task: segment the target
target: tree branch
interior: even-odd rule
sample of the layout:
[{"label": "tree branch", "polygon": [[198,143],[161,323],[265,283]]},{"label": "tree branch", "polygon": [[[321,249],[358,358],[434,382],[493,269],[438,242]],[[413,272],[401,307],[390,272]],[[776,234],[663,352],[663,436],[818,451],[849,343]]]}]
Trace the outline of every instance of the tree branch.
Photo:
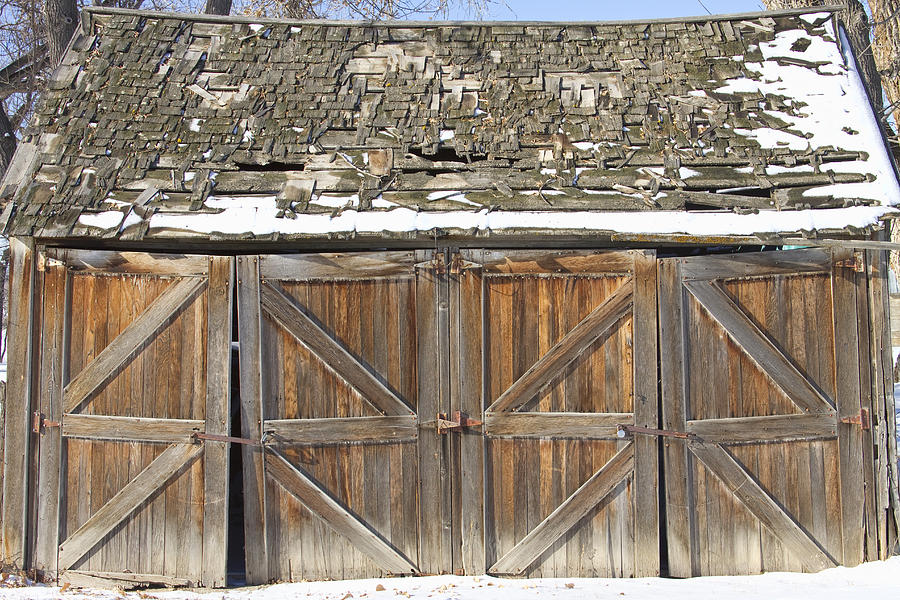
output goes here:
[{"label": "tree branch", "polygon": [[0,101],[0,178],[5,173],[11,161],[17,145],[17,139],[15,135],[15,131],[7,115],[5,106]]}]

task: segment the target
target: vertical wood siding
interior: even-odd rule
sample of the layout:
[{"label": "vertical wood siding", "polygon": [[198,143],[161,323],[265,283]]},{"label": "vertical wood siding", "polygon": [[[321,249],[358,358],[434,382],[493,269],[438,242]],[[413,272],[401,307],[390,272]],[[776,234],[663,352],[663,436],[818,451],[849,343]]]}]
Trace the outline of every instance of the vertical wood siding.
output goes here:
[{"label": "vertical wood siding", "polygon": [[[857,424],[840,422],[858,415],[870,400],[868,317],[862,256],[807,250],[742,256],[739,262],[728,256],[662,260],[661,300],[674,305],[673,297],[682,299],[681,312],[662,310],[661,332],[663,372],[671,374],[663,385],[664,426],[699,436],[688,442],[671,442],[666,461],[669,553],[673,575],[729,575],[781,570],[814,571],[837,564],[854,564],[877,555],[874,467],[871,433]],[[688,506],[687,515],[676,519],[675,505]]]},{"label": "vertical wood siding", "polygon": [[[384,398],[395,398],[411,419],[418,404],[416,319],[417,285],[411,262],[405,272],[388,276],[309,273],[308,265],[289,265],[287,270],[277,269],[281,276],[264,275],[272,262],[281,259],[260,257],[263,285],[275,289],[310,321],[310,327],[329,340],[321,349],[300,338],[269,310],[263,310],[260,361],[268,369],[262,392],[263,431],[272,432],[269,447],[291,466],[267,468],[265,495],[265,526],[269,533],[268,578],[284,580],[373,577],[396,571],[392,562],[381,562],[356,537],[347,537],[347,526],[325,518],[327,506],[301,492],[285,480],[293,466],[314,487],[331,498],[352,515],[349,526],[363,535],[366,528],[371,530],[386,543],[413,562],[418,558],[418,484],[417,445],[414,437],[396,441],[375,436],[362,441],[369,419],[385,415],[385,404],[364,391],[377,389],[358,373],[362,368],[385,387]],[[315,441],[289,440],[287,430],[315,436]],[[330,426],[335,429],[333,436],[316,436],[315,429]],[[341,348],[341,353],[322,354],[331,344]],[[356,422],[361,430],[350,433]],[[331,259],[339,268],[341,259]]]},{"label": "vertical wood siding", "polygon": [[[878,368],[888,336],[878,276],[884,269],[877,256],[816,250],[662,259],[650,251],[520,250],[408,251],[251,256],[229,258],[47,249],[34,255],[39,298],[32,327],[13,329],[13,360],[26,365],[32,339],[38,374],[9,382],[12,396],[32,400],[46,421],[35,441],[36,536],[32,542],[34,567],[63,577],[224,586],[230,442],[196,438],[195,433],[230,436],[229,401],[232,310],[237,310],[240,359],[244,481],[245,545],[248,581],[363,578],[394,574],[457,572],[543,577],[633,577],[660,573],[660,515],[665,515],[669,574],[677,576],[746,574],[780,570],[809,571],[882,557],[893,541],[887,405],[890,371]],[[28,449],[29,436],[9,428],[29,416],[17,404],[5,416],[3,559],[20,562],[26,523],[16,521],[27,479],[9,452]],[[30,282],[13,277],[16,315],[29,313]],[[439,433],[438,420],[452,421],[459,410],[473,422]],[[20,244],[13,256],[27,269],[31,254]],[[851,422],[869,409],[874,429]],[[665,476],[665,502],[659,506],[659,472]],[[656,427],[683,437],[658,437]]]}]

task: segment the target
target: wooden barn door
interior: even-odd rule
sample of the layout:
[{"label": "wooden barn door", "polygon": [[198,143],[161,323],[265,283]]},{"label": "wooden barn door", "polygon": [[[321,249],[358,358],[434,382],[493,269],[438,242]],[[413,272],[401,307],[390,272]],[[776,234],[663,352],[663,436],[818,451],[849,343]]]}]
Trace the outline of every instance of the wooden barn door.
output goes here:
[{"label": "wooden barn door", "polygon": [[[462,425],[449,433],[454,441],[454,472],[458,472],[460,559],[464,571],[535,576],[645,576],[658,574],[657,437],[634,435],[633,426],[657,428],[656,263],[653,252],[527,251],[463,251],[451,263],[451,407],[461,412],[449,419]],[[483,429],[469,420],[484,420]]]},{"label": "wooden barn door", "polygon": [[864,559],[867,521],[872,524],[872,497],[863,490],[874,490],[871,465],[871,431],[868,427],[869,384],[866,289],[861,256],[818,250],[793,251],[660,260],[661,355],[664,429],[689,435],[689,439],[665,438],[666,507],[669,566],[674,576],[738,574],[785,570],[817,571],[837,564],[856,565]]},{"label": "wooden barn door", "polygon": [[[261,446],[244,448],[245,537],[248,581],[357,578],[418,572],[422,563],[432,565],[428,544],[419,545],[438,524],[440,507],[419,507],[420,489],[440,486],[441,452],[434,427],[437,372],[434,277],[415,266],[429,257],[420,252],[368,253],[238,257],[241,376],[244,437],[263,441]],[[419,428],[428,419],[431,428]]]},{"label": "wooden barn door", "polygon": [[39,256],[41,299],[39,306],[39,371],[37,407],[32,426],[39,439],[35,564],[38,569],[81,583],[90,583],[92,575],[115,580],[220,586],[225,584],[228,461],[226,443],[198,439],[197,434],[227,435],[233,259],[195,256],[64,250],[47,250]]}]

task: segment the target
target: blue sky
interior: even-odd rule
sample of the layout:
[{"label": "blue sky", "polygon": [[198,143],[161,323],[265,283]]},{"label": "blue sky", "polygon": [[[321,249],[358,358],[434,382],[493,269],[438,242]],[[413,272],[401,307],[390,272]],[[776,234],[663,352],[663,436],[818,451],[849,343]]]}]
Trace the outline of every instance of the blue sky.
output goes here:
[{"label": "blue sky", "polygon": [[593,21],[627,19],[639,19],[673,17],[708,14],[707,10],[713,14],[748,12],[762,10],[762,2],[758,0],[512,0],[506,0],[507,8],[502,7],[503,0],[498,0],[498,5],[484,18],[500,20],[560,20],[569,21],[588,20]]}]

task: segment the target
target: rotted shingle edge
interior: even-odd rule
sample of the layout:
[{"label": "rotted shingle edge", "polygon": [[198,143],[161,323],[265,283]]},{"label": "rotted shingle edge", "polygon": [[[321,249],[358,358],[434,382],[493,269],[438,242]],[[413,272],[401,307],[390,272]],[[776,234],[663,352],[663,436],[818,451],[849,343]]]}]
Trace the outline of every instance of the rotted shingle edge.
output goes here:
[{"label": "rotted shingle edge", "polygon": [[415,239],[549,236],[621,239],[835,234],[858,235],[879,227],[900,202],[897,175],[846,42],[830,9],[640,22],[588,23],[439,23],[293,22],[88,8],[0,187],[7,233],[45,238],[160,239]]}]

